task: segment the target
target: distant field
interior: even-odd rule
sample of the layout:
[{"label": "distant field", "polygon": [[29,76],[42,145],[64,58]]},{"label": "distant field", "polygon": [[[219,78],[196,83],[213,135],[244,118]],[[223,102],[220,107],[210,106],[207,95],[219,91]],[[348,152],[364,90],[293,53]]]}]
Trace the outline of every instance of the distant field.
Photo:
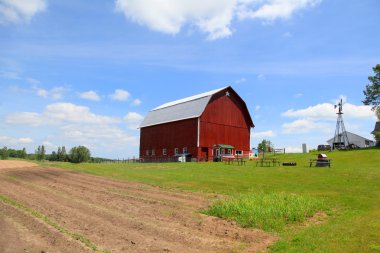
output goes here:
[{"label": "distant field", "polygon": [[[316,154],[288,154],[276,155],[282,162],[297,162],[297,167],[256,167],[254,162],[248,162],[245,166],[227,165],[223,163],[180,163],[146,164],[80,164],[56,163],[48,165],[118,179],[147,183],[165,188],[212,193],[230,196],[231,201],[221,203],[230,205],[226,210],[222,208],[213,213],[212,210],[218,203],[205,212],[235,220],[243,226],[259,227],[265,230],[278,235],[281,239],[270,248],[271,252],[380,252],[380,149],[326,152],[328,156],[333,159],[332,168],[309,168],[308,158],[315,158]],[[272,215],[284,215],[283,220],[278,221],[280,225],[268,226],[253,222],[255,219],[249,216],[244,220],[241,214],[257,205],[266,206],[274,212],[268,214],[265,208],[258,209],[259,217],[266,219]],[[305,205],[309,205],[311,210],[305,210],[306,218],[299,216],[290,217],[295,211]],[[317,215],[310,219],[310,212]]]}]

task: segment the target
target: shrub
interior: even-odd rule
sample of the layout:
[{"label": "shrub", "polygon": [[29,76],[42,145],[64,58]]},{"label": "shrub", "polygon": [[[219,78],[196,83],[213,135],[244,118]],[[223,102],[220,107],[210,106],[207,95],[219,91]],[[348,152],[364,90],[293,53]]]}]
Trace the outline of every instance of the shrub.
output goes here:
[{"label": "shrub", "polygon": [[78,163],[85,162],[89,161],[91,157],[90,150],[84,146],[80,146],[76,147],[73,147],[70,151],[69,158],[70,162],[74,163]]}]

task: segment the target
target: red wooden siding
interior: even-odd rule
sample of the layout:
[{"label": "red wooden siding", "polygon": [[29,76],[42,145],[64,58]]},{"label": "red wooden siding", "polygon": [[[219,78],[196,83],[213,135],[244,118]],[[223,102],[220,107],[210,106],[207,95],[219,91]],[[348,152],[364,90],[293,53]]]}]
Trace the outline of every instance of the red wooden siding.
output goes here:
[{"label": "red wooden siding", "polygon": [[[234,146],[236,150],[243,150],[246,155],[249,151],[250,139],[250,123],[247,113],[243,109],[245,105],[241,101],[234,92],[229,90],[229,96],[226,96],[225,91],[219,93],[213,96],[213,97],[200,118],[200,148],[205,147],[209,147],[209,157],[211,157],[212,146],[216,144],[226,144]],[[201,157],[205,155],[200,152]]]},{"label": "red wooden siding", "polygon": [[[174,154],[174,148],[178,148],[181,154],[183,147],[187,147],[189,153],[193,154],[195,157],[197,153],[197,126],[198,122],[196,118],[192,119],[184,120],[151,126],[142,128],[140,135],[140,158],[147,160],[158,158],[162,157],[162,151],[165,147],[167,151],[166,157],[172,157]],[[152,158],[151,151],[153,148],[155,151],[155,156]],[[146,150],[149,150],[149,156],[146,156]]]}]

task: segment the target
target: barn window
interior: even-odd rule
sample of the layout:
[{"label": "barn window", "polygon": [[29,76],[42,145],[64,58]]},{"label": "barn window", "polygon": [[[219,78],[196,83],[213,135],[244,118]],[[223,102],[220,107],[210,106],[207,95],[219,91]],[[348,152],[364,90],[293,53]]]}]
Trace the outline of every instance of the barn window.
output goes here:
[{"label": "barn window", "polygon": [[241,150],[236,150],[235,153],[237,155],[243,155],[243,151]]},{"label": "barn window", "polygon": [[152,150],[152,156],[156,155],[155,154],[155,150],[153,148]]},{"label": "barn window", "polygon": [[228,150],[228,154],[231,154],[232,152],[232,150],[230,149],[226,149]]},{"label": "barn window", "polygon": [[223,147],[221,150],[221,154],[224,155],[225,153],[225,149]]},{"label": "barn window", "polygon": [[146,150],[146,156],[149,156],[149,150]]},{"label": "barn window", "polygon": [[166,155],[167,153],[167,151],[165,147],[162,152],[163,155]]},{"label": "barn window", "polygon": [[174,154],[177,155],[179,153],[178,148],[175,148],[174,150]]},{"label": "barn window", "polygon": [[183,150],[183,154],[186,154],[187,152],[187,147],[184,147]]}]

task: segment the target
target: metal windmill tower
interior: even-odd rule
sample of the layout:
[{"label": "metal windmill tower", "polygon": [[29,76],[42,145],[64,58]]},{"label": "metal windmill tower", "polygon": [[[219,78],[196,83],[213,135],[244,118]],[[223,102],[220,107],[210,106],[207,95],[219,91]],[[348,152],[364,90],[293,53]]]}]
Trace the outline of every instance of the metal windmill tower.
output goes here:
[{"label": "metal windmill tower", "polygon": [[346,130],[345,129],[345,128],[343,120],[343,113],[342,108],[343,110],[343,105],[342,98],[341,100],[338,104],[333,107],[336,108],[338,107],[338,116],[336,126],[335,134],[333,143],[333,147],[334,149],[338,149],[345,148],[349,146],[349,142]]}]

